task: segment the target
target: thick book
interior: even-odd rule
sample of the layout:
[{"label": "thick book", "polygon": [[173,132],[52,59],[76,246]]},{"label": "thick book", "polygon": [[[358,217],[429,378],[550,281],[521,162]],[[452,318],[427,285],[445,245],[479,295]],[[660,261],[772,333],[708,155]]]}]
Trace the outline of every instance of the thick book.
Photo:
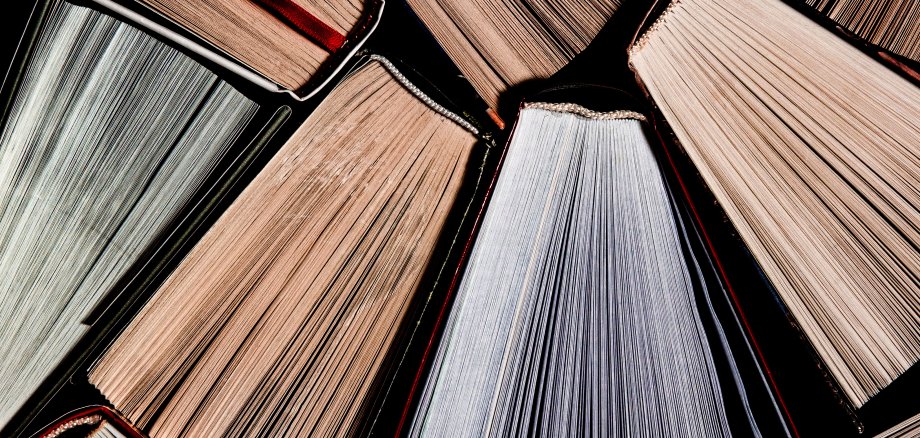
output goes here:
[{"label": "thick book", "polygon": [[[621,4],[618,0],[565,1],[541,2],[514,0],[498,0],[480,1],[466,0],[447,2],[432,0],[408,0],[409,4],[485,100],[493,109],[498,110],[508,90],[520,97],[513,89],[521,87],[538,89],[543,86],[533,84],[552,76],[588,45]],[[518,102],[512,102],[510,110],[514,109]]]},{"label": "thick book", "polygon": [[[918,283],[916,277],[917,252],[915,183],[918,136],[917,111],[920,92],[912,79],[900,76],[835,34],[780,1],[762,2],[743,9],[716,2],[679,1],[657,5],[630,50],[631,67],[663,116],[663,127],[672,133],[762,272],[790,323],[807,342],[818,368],[824,375],[844,409],[852,414],[858,428],[878,432],[883,423],[892,424],[918,412],[917,403],[885,402],[892,394],[916,388]],[[786,387],[786,399],[795,403],[795,390]],[[773,355],[765,360],[775,363],[786,360]]]},{"label": "thick book", "polygon": [[790,434],[735,312],[693,228],[687,227],[686,213],[650,144],[645,119],[628,95],[602,87],[563,86],[524,102],[493,185],[476,239],[469,244],[463,275],[458,277],[438,335],[419,375],[420,384],[405,407],[399,432],[414,436],[565,436],[578,433],[606,436],[624,436],[673,434],[695,436],[753,435],[778,436]]},{"label": "thick book", "polygon": [[[458,237],[456,219],[476,209],[462,193],[481,182],[487,146],[476,135],[475,127],[422,94],[388,61],[376,56],[357,65],[324,100],[215,223],[90,369],[89,379],[124,417],[149,436],[277,434],[355,434],[374,420],[379,393],[389,388],[393,368],[400,367],[420,314],[432,298],[431,268],[442,269]],[[444,234],[451,243],[444,249]]]},{"label": "thick book", "polygon": [[0,140],[2,159],[0,202],[0,270],[3,284],[0,300],[4,315],[0,372],[5,382],[0,410],[0,425],[4,425],[95,323],[96,316],[118,293],[118,282],[137,267],[197,202],[196,195],[213,185],[217,170],[247,153],[253,132],[262,129],[272,116],[273,109],[264,108],[202,66],[133,27],[94,10],[62,2],[48,2],[41,25],[4,84],[3,134]]},{"label": "thick book", "polygon": [[909,0],[902,1],[882,2],[866,0],[804,0],[806,4],[835,22],[855,35],[876,46],[919,63],[920,61],[920,11],[920,2]]}]

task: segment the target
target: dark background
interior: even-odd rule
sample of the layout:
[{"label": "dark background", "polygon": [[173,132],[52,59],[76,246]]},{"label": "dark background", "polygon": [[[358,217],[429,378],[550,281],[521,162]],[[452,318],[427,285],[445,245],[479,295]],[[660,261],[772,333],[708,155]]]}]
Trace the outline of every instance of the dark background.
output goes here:
[{"label": "dark background", "polygon": [[4,10],[0,14],[0,29],[2,29],[3,40],[0,45],[0,68],[5,76],[10,66],[11,61],[22,35],[30,14],[36,2],[33,0],[16,0],[7,2],[4,6]]}]

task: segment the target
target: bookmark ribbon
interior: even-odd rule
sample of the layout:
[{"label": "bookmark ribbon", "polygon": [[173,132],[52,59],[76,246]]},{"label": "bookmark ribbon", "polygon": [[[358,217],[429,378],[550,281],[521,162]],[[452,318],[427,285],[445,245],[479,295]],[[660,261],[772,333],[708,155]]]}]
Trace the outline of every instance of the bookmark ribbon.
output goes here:
[{"label": "bookmark ribbon", "polygon": [[344,45],[346,40],[345,36],[334,29],[308,11],[291,0],[253,0],[264,8],[275,13],[285,19],[288,24],[313,41],[317,43],[330,52],[334,53]]}]

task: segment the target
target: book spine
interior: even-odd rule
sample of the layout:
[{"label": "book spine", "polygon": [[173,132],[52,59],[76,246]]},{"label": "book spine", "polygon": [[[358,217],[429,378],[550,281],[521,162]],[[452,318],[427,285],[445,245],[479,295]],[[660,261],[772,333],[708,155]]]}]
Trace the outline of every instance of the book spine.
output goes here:
[{"label": "book spine", "polygon": [[381,64],[393,77],[398,82],[412,94],[427,105],[431,109],[459,125],[476,136],[480,136],[480,130],[469,121],[459,115],[449,110],[430,97],[423,91],[400,72],[398,68],[389,60],[382,56],[371,54],[368,58]]},{"label": "book spine", "polygon": [[97,405],[92,405],[79,409],[75,410],[67,414],[48,426],[38,434],[38,438],[56,438],[67,433],[72,429],[81,426],[90,426],[97,425],[105,421],[117,428],[119,432],[127,438],[144,438],[144,434],[136,428],[126,419],[120,414],[114,410],[105,406]]}]

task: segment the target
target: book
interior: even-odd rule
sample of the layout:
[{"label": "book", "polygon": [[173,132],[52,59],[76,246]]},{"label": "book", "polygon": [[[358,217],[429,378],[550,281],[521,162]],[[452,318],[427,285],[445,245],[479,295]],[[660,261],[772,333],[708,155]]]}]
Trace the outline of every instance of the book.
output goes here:
[{"label": "book", "polygon": [[911,0],[882,3],[864,0],[804,0],[808,5],[823,14],[844,28],[868,42],[896,54],[920,62],[920,3]]},{"label": "book", "polygon": [[[202,0],[189,1],[169,0],[135,0],[138,4],[155,13],[157,17],[144,19],[144,15],[111,0],[94,0],[148,23],[153,27],[198,52],[214,52],[255,72],[301,100],[313,96],[316,90],[327,83],[356,52],[371,34],[379,21],[384,2],[380,0],[346,0],[330,1],[308,0]],[[156,22],[164,20],[191,33],[191,39],[170,31]]]},{"label": "book", "polygon": [[184,212],[217,166],[235,152],[242,131],[255,121],[259,106],[196,62],[126,24],[89,8],[54,2],[6,108],[0,142],[0,307],[4,321],[0,338],[0,393],[0,425],[4,425],[88,330],[93,310],[105,304],[117,282],[130,270]]},{"label": "book", "polygon": [[105,406],[96,405],[87,407],[70,412],[65,415],[38,435],[38,438],[141,438],[141,434],[135,430],[116,412]]},{"label": "book", "polygon": [[456,202],[469,166],[480,166],[470,158],[479,144],[473,127],[411,87],[388,60],[376,57],[355,69],[330,93],[209,230],[89,371],[89,379],[132,424],[153,437],[193,435],[343,435],[359,430],[365,407],[374,396],[374,383],[401,327],[417,321],[405,320],[416,297],[427,266],[439,257],[434,248]]},{"label": "book", "polygon": [[[420,394],[404,426],[409,436],[565,436],[584,434],[603,436],[677,436],[789,435],[774,401],[756,415],[751,409],[754,392],[770,395],[761,373],[757,379],[742,380],[738,361],[753,358],[750,347],[729,343],[726,333],[735,329],[715,316],[713,308],[720,285],[702,274],[706,268],[688,249],[687,233],[643,127],[644,116],[632,110],[594,110],[568,100],[524,102],[486,210]],[[605,91],[589,88],[582,93],[601,101]]]},{"label": "book", "polygon": [[918,413],[885,431],[875,436],[878,438],[906,438],[920,434],[920,413]]},{"label": "book", "polygon": [[[676,0],[658,20],[664,1],[395,2],[352,0],[80,0],[120,26],[130,27],[217,78],[194,112],[223,111],[208,123],[235,130],[214,153],[192,148],[183,165],[206,165],[182,191],[125,182],[129,190],[161,190],[136,206],[151,230],[127,253],[93,259],[118,265],[97,281],[105,291],[67,299],[80,305],[79,332],[53,347],[44,370],[25,365],[36,383],[10,415],[0,435],[24,436],[78,405],[108,404],[63,416],[38,436],[359,435],[517,435],[733,435],[776,436],[874,434],[909,437],[917,428],[917,289],[917,78],[914,63],[869,44],[859,40],[795,0],[751,2]],[[603,87],[562,85],[523,103],[505,155],[474,115],[485,109],[476,91],[488,100],[488,113],[499,128],[519,97],[562,79],[605,82],[650,99],[638,104]],[[17,94],[34,80],[29,66],[47,58],[28,31],[1,94],[9,101],[0,123],[15,115]],[[58,0],[36,8],[39,36],[57,27]],[[292,105],[294,122],[276,132],[280,118],[260,129],[272,103]],[[907,32],[888,11],[870,33]],[[72,104],[63,97],[21,118],[30,121]],[[241,99],[237,106],[210,101],[218,89]],[[155,138],[166,124],[154,117],[139,118]],[[104,90],[84,80],[87,94],[118,95],[114,85]],[[626,44],[650,3],[656,3],[628,50]],[[85,161],[71,167],[94,178],[97,162]],[[84,212],[104,214],[111,204],[96,200]],[[129,64],[136,54],[107,48]],[[79,59],[59,69],[65,73],[82,68]],[[20,300],[49,313],[33,297]],[[182,136],[200,127],[189,121]],[[154,66],[149,75],[172,71]]]},{"label": "book", "polygon": [[579,1],[559,0],[539,2],[515,0],[500,1],[496,0],[481,1],[465,0],[446,2],[431,0],[408,0],[409,4],[484,99],[494,109],[498,109],[500,96],[510,88],[528,81],[545,79],[555,73],[588,45],[620,5],[619,0],[601,0]]},{"label": "book", "polygon": [[104,420],[97,425],[95,429],[89,433],[87,438],[128,438],[116,425]]},{"label": "book", "polygon": [[920,89],[779,0],[738,3],[682,0],[671,3],[630,48],[630,62],[637,76],[666,119],[680,143],[769,280],[793,322],[809,342],[821,366],[849,405],[857,409],[912,368],[920,356],[916,312],[920,298],[916,274],[920,261],[917,229],[911,218],[917,216],[916,175]]}]

